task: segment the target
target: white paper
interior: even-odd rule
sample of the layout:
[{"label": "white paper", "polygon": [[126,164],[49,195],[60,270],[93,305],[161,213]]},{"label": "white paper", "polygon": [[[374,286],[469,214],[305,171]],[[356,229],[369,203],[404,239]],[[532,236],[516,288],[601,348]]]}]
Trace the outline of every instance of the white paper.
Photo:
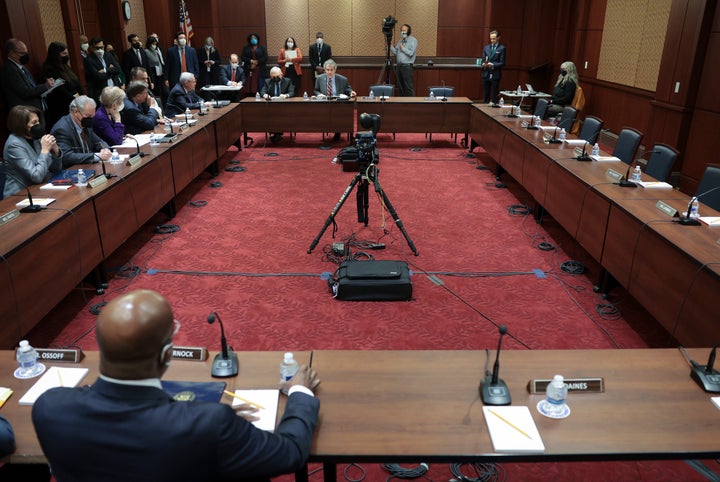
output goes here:
[{"label": "white paper", "polygon": [[595,161],[599,162],[614,161],[620,161],[622,160],[614,156],[599,156],[591,155],[590,158]]},{"label": "white paper", "polygon": [[581,147],[588,143],[586,141],[582,139],[567,139],[563,142],[571,146],[581,146]]},{"label": "white paper", "polygon": [[720,409],[720,396],[718,397],[711,397],[711,400],[714,405],[719,409]]},{"label": "white paper", "polygon": [[279,389],[252,389],[250,390],[235,390],[235,395],[243,399],[247,400],[247,402],[237,398],[233,398],[232,406],[235,407],[249,402],[263,408],[256,412],[250,414],[261,419],[251,423],[262,430],[273,432],[276,425],[279,397]]},{"label": "white paper", "polygon": [[[122,144],[117,145],[113,145],[112,148],[137,148],[137,146],[139,144],[141,146],[148,144],[150,142],[150,138],[152,134],[137,134],[133,136],[136,139],[134,140],[130,138],[125,138]],[[135,141],[137,139],[137,145]]]},{"label": "white paper", "polygon": [[48,183],[40,187],[40,189],[55,190],[65,190],[69,189],[72,185],[73,184],[63,185],[53,185],[52,183]]},{"label": "white paper", "polygon": [[668,183],[659,181],[640,181],[635,183],[637,184],[644,188],[673,188],[671,187],[673,186]]},{"label": "white paper", "polygon": [[33,405],[39,396],[49,389],[57,387],[75,387],[82,381],[88,372],[88,368],[78,368],[62,367],[53,366],[46,371],[25,394],[19,401],[19,405]]},{"label": "white paper", "polygon": [[483,411],[495,452],[514,453],[545,453],[545,448],[531,413],[527,406],[494,406],[490,407],[484,406]]},{"label": "white paper", "polygon": [[293,59],[297,58],[297,52],[294,50],[286,50],[285,53],[285,58],[290,60]]},{"label": "white paper", "polygon": [[[717,216],[713,217],[702,216],[698,218],[701,222],[702,222],[711,226],[720,226],[720,217]],[[716,398],[720,398],[720,397],[716,397]]]},{"label": "white paper", "polygon": [[[33,205],[47,206],[56,200],[53,198],[41,198],[33,197]],[[17,207],[22,207],[31,206],[28,198],[17,203],[16,204]]]}]

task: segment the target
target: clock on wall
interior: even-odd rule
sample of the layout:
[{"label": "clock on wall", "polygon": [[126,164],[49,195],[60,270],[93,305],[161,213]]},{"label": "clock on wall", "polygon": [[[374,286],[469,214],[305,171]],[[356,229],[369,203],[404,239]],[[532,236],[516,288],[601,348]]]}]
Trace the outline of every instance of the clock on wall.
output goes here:
[{"label": "clock on wall", "polygon": [[130,3],[128,0],[124,0],[122,3],[122,9],[125,20],[129,21],[132,17],[132,12]]}]

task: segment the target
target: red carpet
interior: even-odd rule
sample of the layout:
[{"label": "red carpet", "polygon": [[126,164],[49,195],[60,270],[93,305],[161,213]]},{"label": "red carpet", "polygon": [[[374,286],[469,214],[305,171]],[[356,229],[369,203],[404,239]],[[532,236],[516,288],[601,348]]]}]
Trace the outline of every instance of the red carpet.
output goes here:
[{"label": "red carpet", "polygon": [[[420,254],[415,257],[389,214],[383,211],[371,185],[368,227],[358,223],[354,191],[337,216],[338,240],[354,234],[358,239],[385,244],[387,249],[367,252],[381,259],[407,260],[413,272],[413,300],[408,302],[341,302],[333,299],[321,274],[336,269],[323,253],[333,241],[331,225],[312,254],[305,253],[354,175],[330,162],[342,145],[335,142],[331,150],[319,150],[320,135],[301,134],[291,143],[287,134],[279,145],[263,144],[264,134],[254,133],[256,144],[239,153],[230,150],[221,161],[220,188],[209,187],[210,177],[203,174],[177,198],[178,216],[169,222],[181,228],[174,234],[153,234],[155,225],[167,222],[160,214],[111,257],[107,266],[113,276],[104,296],[77,289],[28,336],[34,345],[77,345],[88,351],[96,348],[90,307],[131,289],[150,288],[165,294],[182,326],[175,343],[220,349],[217,329],[206,324],[207,313],[216,309],[224,321],[229,342],[237,350],[384,349],[495,349],[498,325],[506,324],[512,337],[505,340],[507,349],[596,348],[666,346],[670,338],[635,302],[618,289],[611,298],[619,312],[599,314],[596,305],[607,303],[591,289],[599,268],[548,216],[540,226],[529,216],[508,213],[508,207],[531,200],[506,174],[507,188],[497,188],[493,172],[475,169],[478,159],[464,157],[468,151],[449,141],[449,135],[436,135],[431,146],[422,135],[379,136],[381,183]],[[683,462],[503,464],[509,480],[704,480]],[[587,263],[585,275],[563,273],[559,264],[573,258]],[[433,465],[427,476],[436,481],[451,479],[447,464]],[[377,465],[365,464],[368,480],[385,480],[386,475]],[[247,172],[227,172],[222,169],[235,157]],[[544,241],[559,247],[545,252],[536,246]]]}]

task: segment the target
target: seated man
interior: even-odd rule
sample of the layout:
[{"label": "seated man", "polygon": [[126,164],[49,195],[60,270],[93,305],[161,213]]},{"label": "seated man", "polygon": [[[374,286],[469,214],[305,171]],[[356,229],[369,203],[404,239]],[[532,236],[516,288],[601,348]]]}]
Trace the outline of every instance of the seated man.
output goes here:
[{"label": "seated man", "polygon": [[[260,93],[264,99],[269,99],[274,97],[286,99],[293,96],[295,92],[293,82],[289,79],[283,77],[281,67],[274,66],[270,71],[270,78],[265,81]],[[271,142],[275,143],[280,141],[282,138],[282,133],[272,133]]]},{"label": "seated man", "polygon": [[142,133],[146,131],[153,130],[158,123],[159,113],[150,107],[150,98],[148,94],[149,90],[146,83],[138,81],[131,81],[126,90],[126,97],[124,101],[124,108],[121,112],[122,121],[125,126],[125,132],[132,135]]},{"label": "seated man", "polygon": [[57,144],[62,153],[62,168],[67,168],[76,164],[86,164],[109,160],[112,155],[107,143],[100,138],[92,129],[96,106],[95,100],[83,95],[76,98],[70,103],[69,114],[64,116],[53,126],[51,133],[56,139]]},{"label": "seated man", "polygon": [[[317,96],[321,96],[334,97],[342,94],[352,98],[356,97],[356,92],[352,90],[346,77],[336,73],[337,69],[337,65],[332,59],[328,59],[324,64],[324,74],[317,76],[313,93]],[[340,141],[340,133],[336,132],[333,139],[335,141]]]},{"label": "seated man", "polygon": [[194,73],[184,72],[180,76],[179,81],[170,91],[167,103],[165,107],[166,115],[171,116],[184,113],[187,108],[192,109],[200,109],[201,104],[205,103],[208,106],[212,103],[206,102],[195,92],[195,87],[197,83]]},{"label": "seated man", "polygon": [[262,431],[253,426],[241,413],[254,410],[250,405],[239,405],[240,416],[226,403],[178,402],[162,390],[160,379],[171,363],[174,336],[179,326],[167,301],[158,292],[138,290],[116,297],[103,308],[96,322],[96,335],[100,352],[100,376],[92,385],[74,388],[60,387],[49,390],[39,397],[32,409],[32,420],[42,449],[57,480],[90,481],[138,481],[173,482],[215,480],[256,480],[296,471],[304,466],[310,453],[314,428],[318,420],[319,402],[310,390],[320,384],[314,371],[304,365],[282,388],[289,388],[285,411],[275,432]]},{"label": "seated man", "polygon": [[151,109],[156,110],[160,119],[158,123],[162,123],[163,114],[161,102],[153,93],[152,89],[153,89],[148,72],[144,67],[134,67],[131,71],[131,75],[129,81],[139,81],[144,83],[149,86],[148,95],[148,103]]},{"label": "seated man", "polygon": [[[243,68],[239,63],[239,58],[237,54],[234,53],[229,56],[230,64],[222,65],[220,69],[220,81],[221,85],[237,87],[242,88],[245,81],[245,76]],[[228,97],[231,102],[239,102],[240,98],[239,91],[235,92],[228,92]]]}]

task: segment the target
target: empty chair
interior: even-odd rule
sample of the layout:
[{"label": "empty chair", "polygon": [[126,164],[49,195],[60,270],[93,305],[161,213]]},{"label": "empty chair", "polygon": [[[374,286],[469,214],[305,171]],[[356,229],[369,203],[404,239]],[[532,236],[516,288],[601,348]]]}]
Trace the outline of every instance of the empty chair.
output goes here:
[{"label": "empty chair", "polygon": [[558,126],[560,128],[564,128],[566,132],[570,132],[577,115],[577,111],[574,107],[570,106],[566,106],[563,110],[561,116]]},{"label": "empty chair", "polygon": [[540,117],[541,119],[545,118],[548,105],[548,101],[546,99],[542,98],[538,100],[533,114]]},{"label": "empty chair", "polygon": [[675,148],[665,144],[660,143],[654,145],[653,149],[646,168],[645,173],[660,181],[666,181],[672,167],[679,153]]},{"label": "empty chair", "polygon": [[428,90],[428,95],[433,94],[437,98],[453,97],[455,88],[451,86],[431,86]]},{"label": "empty chair", "polygon": [[[582,112],[584,108],[585,104],[585,98],[582,87],[578,85],[576,88],[575,94],[573,100],[571,104],[578,112]],[[580,128],[579,122],[575,122],[569,131],[573,134],[577,134]]]},{"label": "empty chair", "polygon": [[636,152],[644,134],[633,128],[625,127],[621,131],[616,145],[612,155],[618,158],[623,162],[630,165],[635,158]]},{"label": "empty chair", "polygon": [[370,92],[372,92],[374,96],[379,97],[381,96],[386,97],[390,97],[394,95],[394,90],[395,86],[390,84],[379,84],[375,85],[370,85]]},{"label": "empty chair", "polygon": [[[709,206],[715,210],[720,211],[720,165],[709,164],[706,168],[695,195],[699,197],[699,201]],[[719,188],[711,192],[710,191],[715,188]]]},{"label": "empty chair", "polygon": [[603,124],[602,120],[594,116],[586,116],[581,130],[578,137],[592,145],[596,143]]}]

